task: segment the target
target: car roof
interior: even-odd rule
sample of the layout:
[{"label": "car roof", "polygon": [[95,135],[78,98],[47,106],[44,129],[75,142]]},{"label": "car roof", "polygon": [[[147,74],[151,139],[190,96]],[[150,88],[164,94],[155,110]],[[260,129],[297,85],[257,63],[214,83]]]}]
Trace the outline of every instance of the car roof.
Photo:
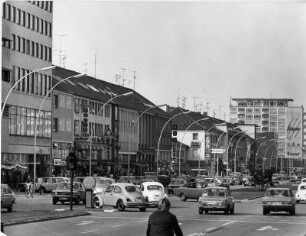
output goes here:
[{"label": "car roof", "polygon": [[149,181],[147,182],[143,182],[142,185],[158,185],[162,186],[162,184],[158,182]]},{"label": "car roof", "polygon": [[214,187],[207,187],[204,189],[229,189],[227,187],[223,187],[218,186]]},{"label": "car roof", "polygon": [[276,188],[269,188],[266,190],[292,190],[289,188],[284,188],[286,187],[280,188],[274,187]]}]

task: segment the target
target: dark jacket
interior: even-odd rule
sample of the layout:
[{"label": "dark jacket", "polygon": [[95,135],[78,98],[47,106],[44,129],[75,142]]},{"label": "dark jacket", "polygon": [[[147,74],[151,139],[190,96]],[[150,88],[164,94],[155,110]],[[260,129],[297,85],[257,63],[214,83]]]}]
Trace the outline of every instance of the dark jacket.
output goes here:
[{"label": "dark jacket", "polygon": [[149,218],[147,231],[146,235],[149,236],[173,236],[175,232],[175,236],[183,236],[183,234],[179,226],[176,216],[169,212],[165,211],[156,211],[151,214]]}]

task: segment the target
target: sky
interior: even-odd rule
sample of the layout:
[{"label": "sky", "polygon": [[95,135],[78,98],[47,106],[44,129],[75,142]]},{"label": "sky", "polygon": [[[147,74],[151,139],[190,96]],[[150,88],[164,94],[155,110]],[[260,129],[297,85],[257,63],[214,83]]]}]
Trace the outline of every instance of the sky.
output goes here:
[{"label": "sky", "polygon": [[[209,115],[228,120],[230,98],[292,98],[295,106],[306,106],[306,2],[300,1],[254,1],[250,2],[236,1],[132,1],[54,1],[53,26],[53,63],[57,65],[93,76],[106,81],[123,85],[134,89],[134,80],[136,91],[157,105],[166,103],[171,106],[185,106],[186,110],[207,111]],[[136,70],[136,80],[132,79]],[[116,74],[122,77],[116,79]]]}]

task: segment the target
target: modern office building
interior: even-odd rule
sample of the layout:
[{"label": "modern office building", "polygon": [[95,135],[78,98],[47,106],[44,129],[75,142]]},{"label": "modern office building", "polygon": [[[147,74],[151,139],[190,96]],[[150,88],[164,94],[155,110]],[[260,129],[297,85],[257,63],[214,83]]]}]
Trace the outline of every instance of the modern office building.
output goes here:
[{"label": "modern office building", "polygon": [[273,98],[268,99],[266,98],[232,98],[231,102],[237,103],[230,105],[230,122],[241,124],[256,124],[257,133],[266,132],[273,132],[277,134],[277,147],[278,157],[281,158],[297,159],[298,160],[302,158],[303,134],[303,115],[304,111],[303,106],[292,106],[293,99],[287,98],[279,98],[281,99]]},{"label": "modern office building", "polygon": [[[36,177],[49,174],[42,171],[51,172],[50,146],[51,138],[51,95],[47,96],[42,106],[41,112],[39,114],[39,108],[44,98],[50,89],[52,71],[49,66],[52,66],[52,35],[53,1],[6,1],[2,5],[2,101],[7,103],[3,109],[3,114],[1,122],[1,160],[4,167],[2,170],[2,178],[14,186],[17,177],[22,179],[26,173],[20,174],[25,168],[28,173],[33,174],[34,168],[34,164],[37,168]],[[35,136],[37,137],[35,146],[34,144]],[[12,91],[9,90],[16,85]],[[39,121],[35,118],[40,117]],[[33,160],[37,157],[36,161]]]}]

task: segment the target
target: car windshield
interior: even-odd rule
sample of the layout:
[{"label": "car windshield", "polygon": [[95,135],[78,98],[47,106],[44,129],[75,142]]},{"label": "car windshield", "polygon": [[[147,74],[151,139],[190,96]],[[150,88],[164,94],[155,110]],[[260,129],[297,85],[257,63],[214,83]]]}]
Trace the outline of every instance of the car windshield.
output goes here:
[{"label": "car windshield", "polygon": [[[66,190],[70,189],[70,183],[64,183],[59,187],[62,189]],[[74,183],[73,185],[73,189],[78,190],[80,189],[80,187],[78,183]]]},{"label": "car windshield", "polygon": [[209,197],[225,197],[226,195],[226,190],[224,189],[208,189],[204,190],[204,191],[202,196]]},{"label": "car windshield", "polygon": [[279,196],[288,197],[290,196],[289,191],[290,190],[278,189],[270,189],[272,190],[268,190],[266,195],[269,196]]},{"label": "car windshield", "polygon": [[149,191],[154,190],[160,190],[161,192],[162,188],[162,187],[158,185],[151,185],[147,186],[147,188]]},{"label": "car windshield", "polygon": [[97,179],[96,182],[96,184],[101,185],[109,185],[113,183],[113,181],[109,179]]},{"label": "car windshield", "polygon": [[126,186],[125,189],[128,193],[139,192],[140,192],[139,188],[136,186]]}]

